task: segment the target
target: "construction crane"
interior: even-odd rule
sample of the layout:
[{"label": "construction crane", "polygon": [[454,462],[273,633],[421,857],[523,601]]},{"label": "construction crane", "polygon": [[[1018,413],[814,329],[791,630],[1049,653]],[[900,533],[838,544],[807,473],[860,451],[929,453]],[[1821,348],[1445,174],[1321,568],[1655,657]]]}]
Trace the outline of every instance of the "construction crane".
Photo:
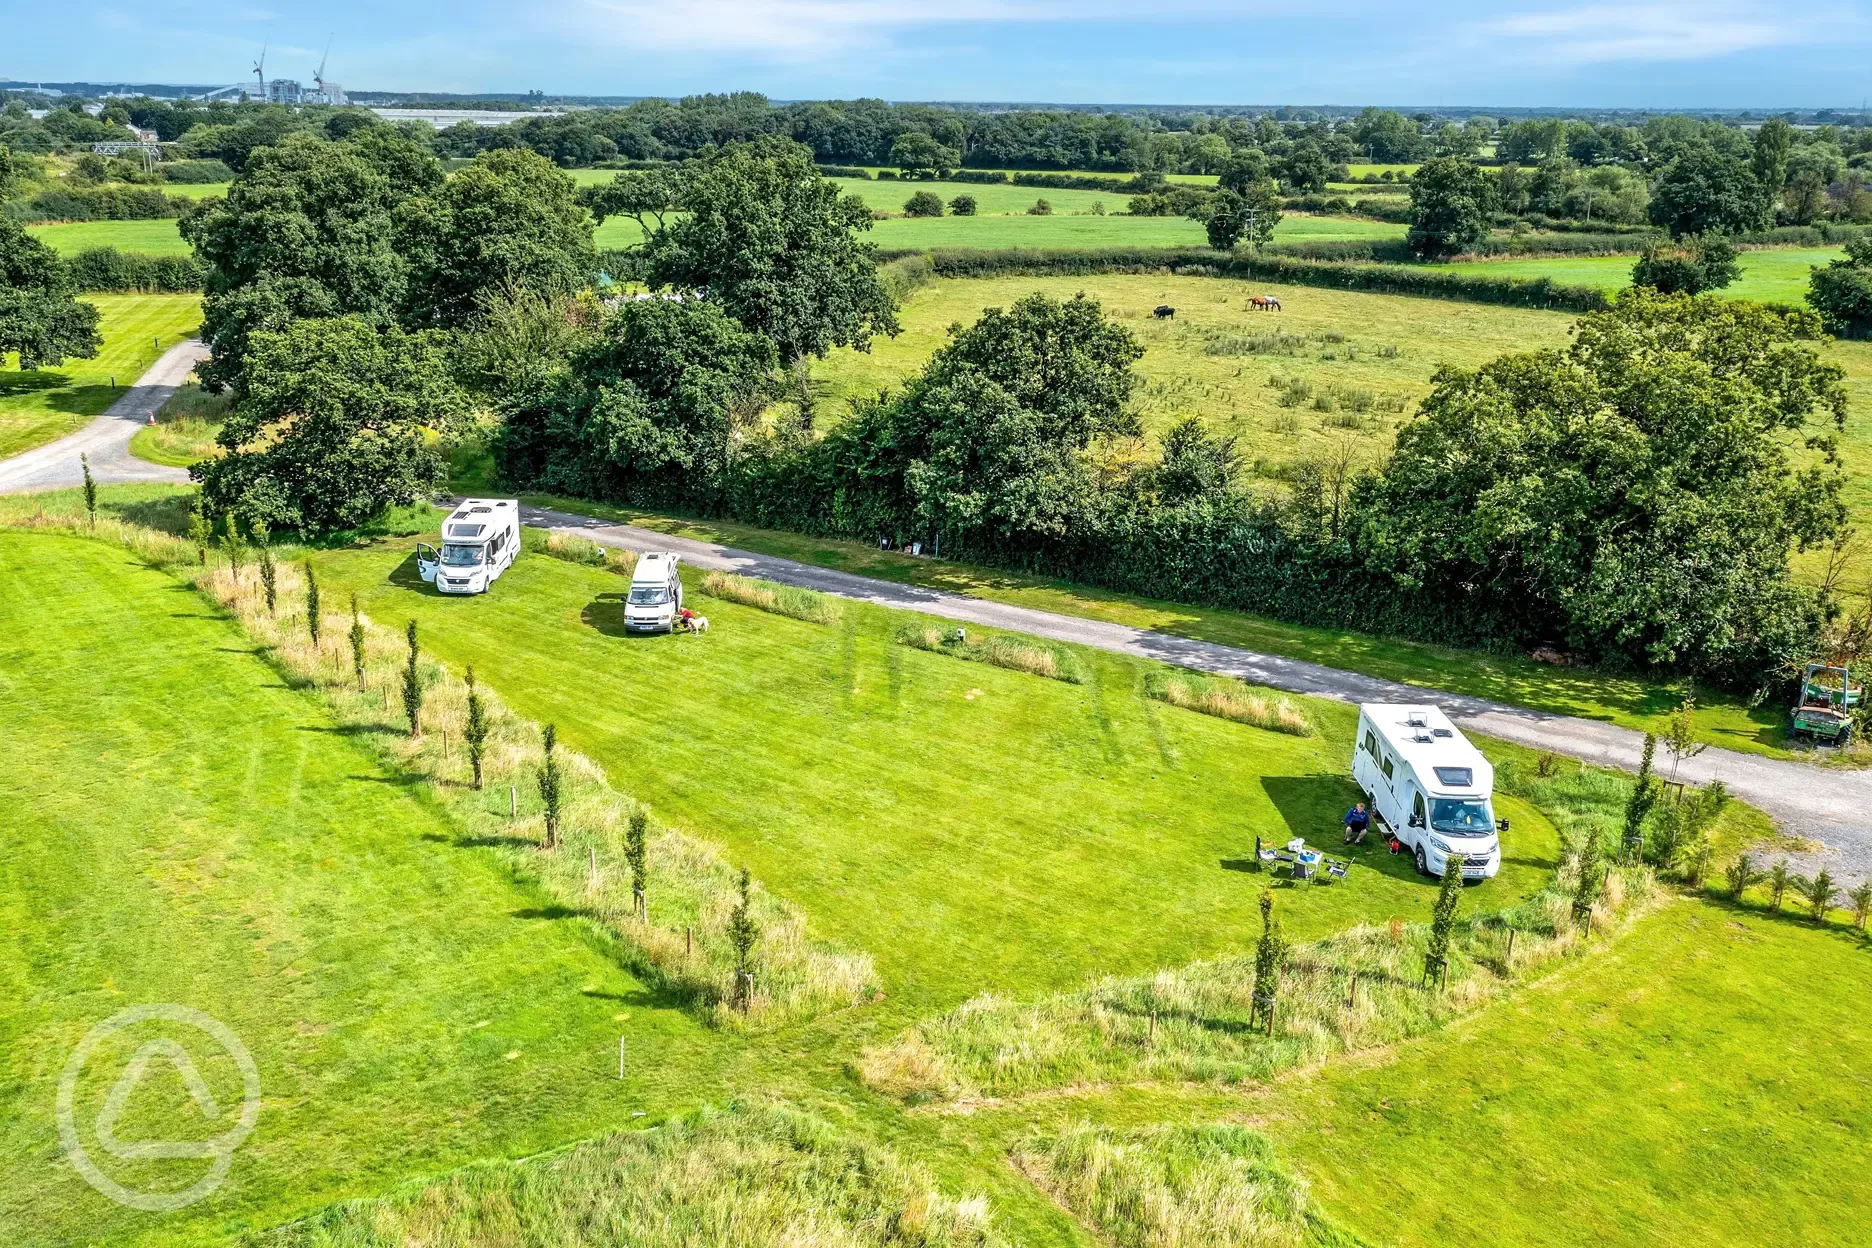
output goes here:
[{"label": "construction crane", "polygon": [[323,76],[328,58],[332,36],[328,34],[328,41],[318,68],[313,76],[313,80],[318,88],[319,95],[322,97],[326,95],[325,81]]},{"label": "construction crane", "polygon": [[266,85],[264,75],[264,63],[267,47],[263,43],[263,50],[253,68],[258,84],[258,97],[264,100],[266,96]]}]

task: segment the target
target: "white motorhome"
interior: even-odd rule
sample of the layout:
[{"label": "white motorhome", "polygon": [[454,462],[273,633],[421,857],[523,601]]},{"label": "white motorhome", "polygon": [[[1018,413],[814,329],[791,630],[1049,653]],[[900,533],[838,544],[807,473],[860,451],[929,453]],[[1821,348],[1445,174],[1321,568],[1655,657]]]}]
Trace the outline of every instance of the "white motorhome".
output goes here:
[{"label": "white motorhome", "polygon": [[641,555],[635,569],[625,605],[625,626],[628,631],[656,631],[673,632],[682,609],[682,584],[678,572],[679,554],[667,552],[649,552]]},{"label": "white motorhome", "polygon": [[482,594],[515,561],[521,545],[518,500],[466,499],[442,522],[440,550],[425,543],[418,546],[418,568],[423,580],[433,582],[440,592],[452,594]]},{"label": "white motorhome", "polygon": [[1496,821],[1492,806],[1493,767],[1437,707],[1424,705],[1362,704],[1353,759],[1353,777],[1367,796],[1368,808],[1414,857],[1419,871],[1440,876],[1457,860],[1464,879],[1489,879],[1497,874],[1502,860],[1498,832],[1507,830],[1507,820]]}]

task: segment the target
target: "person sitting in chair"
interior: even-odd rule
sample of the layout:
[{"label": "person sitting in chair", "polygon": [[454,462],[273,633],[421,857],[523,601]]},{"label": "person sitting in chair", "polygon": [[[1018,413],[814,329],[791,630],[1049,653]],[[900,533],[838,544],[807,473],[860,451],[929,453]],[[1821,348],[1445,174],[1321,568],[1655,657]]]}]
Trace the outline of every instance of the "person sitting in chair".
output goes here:
[{"label": "person sitting in chair", "polygon": [[1347,811],[1343,819],[1345,830],[1344,844],[1362,844],[1369,830],[1370,816],[1362,800]]}]

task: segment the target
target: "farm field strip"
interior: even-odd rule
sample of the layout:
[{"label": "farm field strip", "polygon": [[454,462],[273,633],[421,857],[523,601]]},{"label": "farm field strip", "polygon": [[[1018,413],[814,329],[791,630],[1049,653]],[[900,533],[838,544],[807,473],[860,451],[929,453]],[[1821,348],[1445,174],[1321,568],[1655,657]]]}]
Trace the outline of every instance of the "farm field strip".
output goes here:
[{"label": "farm field strip", "polygon": [[27,231],[62,254],[70,254],[91,248],[114,247],[122,251],[164,255],[188,255],[192,249],[181,236],[177,219],[109,220],[70,222],[27,226]]},{"label": "farm field strip", "polygon": [[100,309],[103,346],[97,358],[68,360],[59,367],[26,372],[0,370],[0,457],[10,456],[66,436],[109,407],[164,351],[195,334],[200,324],[200,296],[192,294],[89,294],[81,297]]},{"label": "farm field strip", "polygon": [[[1840,248],[1765,248],[1740,251],[1741,279],[1720,292],[1724,297],[1805,306],[1810,269],[1845,255]],[[1479,274],[1508,277],[1548,277],[1558,282],[1617,290],[1630,285],[1634,256],[1570,257],[1557,256],[1459,262],[1455,267]]]}]

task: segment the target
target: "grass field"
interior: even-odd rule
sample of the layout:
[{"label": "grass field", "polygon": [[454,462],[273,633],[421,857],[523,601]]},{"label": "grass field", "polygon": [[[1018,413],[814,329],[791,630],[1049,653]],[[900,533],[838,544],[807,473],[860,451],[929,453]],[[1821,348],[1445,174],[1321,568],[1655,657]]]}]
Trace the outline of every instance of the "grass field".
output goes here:
[{"label": "grass field", "polygon": [[[522,559],[489,596],[466,601],[438,596],[410,576],[408,542],[314,558],[332,594],[358,590],[366,611],[385,619],[415,618],[440,657],[470,664],[521,713],[548,723],[666,818],[708,831],[769,885],[802,906],[830,939],[872,953],[896,1009],[946,1007],[984,988],[1024,993],[1065,987],[1098,970],[1139,970],[1237,948],[1255,923],[1253,879],[1239,871],[1256,838],[1330,837],[1355,792],[1342,775],[1352,719],[1349,707],[1309,703],[1322,735],[1296,738],[1162,705],[1142,695],[1146,663],[1081,651],[1086,684],[1072,685],[897,645],[904,614],[849,602],[837,627],[799,622],[711,598],[702,609],[713,625],[704,639],[621,637],[616,575],[548,559]],[[1289,917],[1298,933],[1331,931],[1355,914],[1420,911],[1433,893],[1397,859],[1367,850],[1348,887],[1308,892]],[[1552,863],[1553,846],[1532,822],[1497,889],[1507,897],[1532,890]],[[735,757],[733,785],[715,782],[720,758]],[[770,709],[751,732],[749,699]]]},{"label": "grass field", "polygon": [[[723,1217],[717,1191],[773,1192],[761,1175],[795,1174],[760,1219],[814,1207],[858,1212],[865,1227],[904,1202],[1029,1245],[1091,1242],[1008,1158],[1111,1235],[1109,1203],[1081,1204],[1087,1172],[1033,1133],[1112,1128],[1111,1149],[1150,1147],[1160,1124],[1249,1123],[1275,1150],[1241,1137],[1224,1150],[1277,1189],[1288,1171],[1312,1185],[1309,1206],[1384,1242],[1388,1187],[1372,1160],[1395,1135],[1459,1149],[1470,1120],[1441,1121],[1411,1071],[1457,1047],[1499,1111],[1519,1181],[1550,1211],[1615,1209],[1567,1116],[1591,1114],[1593,1158],[1652,1157],[1645,1217],[1596,1228],[1598,1242],[1645,1242],[1644,1229],[1683,1216],[1705,1242],[1738,1245],[1804,1227],[1826,1244],[1863,1197],[1857,1173],[1866,1028],[1846,1013],[1867,972],[1858,938],[1745,915],[1775,943],[1740,943],[1720,905],[1679,902],[1711,925],[1639,930],[1445,1034],[1229,1092],[1170,1084],[1078,1089],[953,1112],[910,1112],[855,1085],[849,1067],[864,1048],[987,988],[1023,999],[1252,947],[1260,877],[1238,870],[1256,831],[1335,844],[1351,710],[1306,700],[1319,736],[1291,737],[1169,707],[1143,696],[1151,664],[1079,650],[1088,682],[1074,686],[895,644],[906,615],[851,603],[832,627],[700,598],[713,627],[705,637],[624,637],[616,625],[621,578],[603,569],[529,553],[485,597],[446,600],[414,579],[403,540],[314,552],[334,631],[352,589],[379,623],[417,619],[426,653],[475,671],[519,713],[548,722],[659,813],[714,840],[809,915],[815,932],[875,954],[885,999],[790,1031],[751,1037],[706,1030],[635,984],[578,914],[550,909],[494,847],[464,842],[438,805],[383,766],[199,598],[101,542],[0,532],[0,629],[16,661],[0,666],[0,723],[17,747],[0,785],[14,810],[0,870],[0,1034],[10,1111],[0,1132],[0,1233],[35,1242],[206,1242],[478,1158],[516,1158],[732,1096],[780,1096],[835,1125],[701,1119],[512,1167],[479,1167],[282,1234],[280,1243],[436,1243],[515,1210],[573,1242],[660,1182],[686,1217]],[[224,1018],[257,1053],[268,1104],[222,1195],[168,1222],[114,1210],[57,1162],[48,1091],[77,1034],[124,1003],[183,1000]],[[1765,1080],[1794,1053],[1775,1103],[1805,1107],[1794,1153],[1813,1183],[1755,1187],[1734,1232],[1708,1218],[1707,1176],[1751,1164],[1760,1135],[1730,1130],[1692,1157],[1673,1147],[1685,1124],[1653,1112],[1620,1114],[1688,1084],[1715,1098],[1738,1067]],[[1368,850],[1344,885],[1279,890],[1290,936],[1310,940],[1361,921],[1422,920],[1436,887]],[[1467,1171],[1461,1200],[1446,1185],[1404,1186],[1412,1225],[1462,1243],[1535,1216],[1478,1202],[1516,1200],[1514,1183]],[[1508,905],[1545,883],[1558,850],[1553,822],[1512,797],[1504,875],[1465,894],[1465,907]],[[1679,1070],[1680,1046],[1697,1044],[1698,998],[1731,1027],[1707,1069]],[[107,512],[174,516],[175,490],[108,489]],[[1603,1009],[1684,1000],[1665,1026],[1601,1025]],[[1768,968],[1811,970],[1810,983],[1771,1005]],[[1145,1155],[1132,1179],[1172,1198],[1183,1168],[1151,1169]],[[613,1080],[618,1032],[644,1064],[623,1086]],[[1762,1113],[1758,1082],[1728,1113]],[[551,1222],[568,1203],[599,1221]],[[1400,1082],[1367,1092],[1361,1081],[1396,1070]],[[173,1105],[137,1108],[147,1126]]]},{"label": "grass field", "polygon": [[1452,1034],[1411,1043],[1368,1064],[1348,1065],[1267,1097],[1255,1112],[1337,1218],[1377,1242],[1399,1246],[1518,1245],[1576,1248],[1612,1244],[1864,1244],[1872,1174],[1861,1162],[1872,1138],[1872,1029],[1860,1004],[1872,988],[1872,948],[1861,940],[1713,902],[1684,902],[1652,917],[1600,963],[1568,972]]},{"label": "grass field", "polygon": [[[1023,209],[1035,201],[1025,188],[1007,188],[1020,191],[1021,211],[968,217],[916,218],[898,217],[874,222],[864,238],[885,250],[961,247],[997,249],[1013,248],[1205,247],[1207,238],[1201,225],[1182,217],[1134,217],[1113,212],[1108,215],[1067,215],[1055,195],[1076,194],[1099,198],[1088,192],[1042,192],[1055,206],[1054,216],[1028,216]],[[1275,240],[1402,238],[1405,227],[1360,219],[1289,215],[1276,227]],[[600,249],[632,247],[642,239],[635,220],[611,217],[595,231]],[[886,202],[896,211],[909,193],[898,183],[855,183],[859,186],[895,188]],[[1108,211],[1118,207],[1107,198]]]},{"label": "grass field", "polygon": [[[1429,389],[1429,378],[1442,363],[1472,366],[1509,351],[1561,344],[1573,318],[1564,314],[1454,302],[1206,278],[1145,275],[1083,277],[939,280],[917,289],[899,316],[905,331],[896,339],[875,341],[869,354],[840,350],[814,369],[826,402],[821,421],[840,419],[849,401],[912,374],[945,341],[950,324],[971,323],[985,306],[1005,306],[1035,290],[1062,298],[1085,290],[1145,343],[1139,411],[1153,433],[1192,413],[1239,437],[1244,456],[1267,471],[1350,442],[1363,459],[1382,454],[1394,429]],[[1246,300],[1258,293],[1278,293],[1285,309],[1277,315],[1250,311]],[[1310,393],[1293,406],[1283,406],[1283,395],[1297,379]],[[1175,320],[1156,320],[1151,311],[1161,303],[1176,307]],[[1329,219],[1301,218],[1309,226]]]},{"label": "grass field", "polygon": [[110,220],[75,222],[27,226],[29,232],[62,254],[100,247],[114,247],[122,251],[166,255],[187,255],[191,249],[180,235],[177,221],[173,219],[151,220]]},{"label": "grass field", "polygon": [[103,347],[96,359],[67,361],[62,367],[26,372],[5,369],[18,361],[0,357],[0,457],[9,456],[67,435],[104,410],[168,348],[194,334],[200,322],[200,297],[192,294],[102,295],[84,296],[100,309]]},{"label": "grass field", "polygon": [[[1811,269],[1844,255],[1838,248],[1812,249],[1767,249],[1747,250],[1740,252],[1741,278],[1721,292],[1725,297],[1804,306]],[[1562,283],[1593,286],[1609,290],[1628,287],[1635,258],[1628,256],[1601,257],[1554,257],[1464,262],[1459,268],[1496,276],[1549,277]]]},{"label": "grass field", "polygon": [[[0,1101],[0,1235],[14,1243],[211,1239],[475,1158],[527,1154],[699,1096],[718,1041],[687,1016],[656,1001],[570,923],[541,921],[536,897],[484,850],[462,845],[440,813],[383,770],[305,696],[288,690],[235,627],[174,581],[98,541],[0,532],[1,725],[9,750],[0,795],[10,813],[0,831]],[[64,1058],[89,1027],[126,1005],[185,1002],[227,1023],[256,1056],[266,1100],[261,1124],[221,1193],[181,1215],[135,1214],[98,1196],[60,1159],[51,1103]],[[166,1122],[182,1088],[176,1080],[131,1105],[131,1131]],[[618,1033],[666,1059],[616,1083]],[[80,1085],[80,1104],[97,1104],[110,1071]]]}]

